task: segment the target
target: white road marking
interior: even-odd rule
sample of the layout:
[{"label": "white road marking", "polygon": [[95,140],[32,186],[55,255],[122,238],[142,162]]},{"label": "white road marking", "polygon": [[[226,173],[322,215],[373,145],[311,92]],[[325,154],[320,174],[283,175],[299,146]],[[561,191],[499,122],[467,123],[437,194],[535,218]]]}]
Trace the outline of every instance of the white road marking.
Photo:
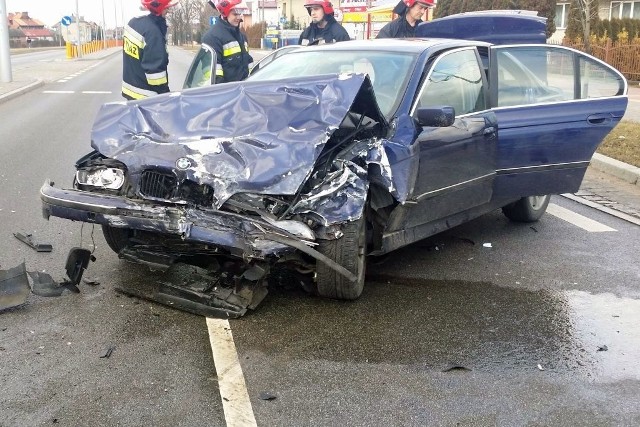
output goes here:
[{"label": "white road marking", "polygon": [[227,426],[257,426],[236,349],[228,320],[220,319],[206,318],[212,352],[218,380]]},{"label": "white road marking", "polygon": [[[55,94],[73,94],[77,92],[75,91],[53,90],[47,90],[42,92],[42,93]],[[110,91],[81,91],[78,93],[87,94],[111,94],[114,92]]]},{"label": "white road marking", "polygon": [[589,232],[604,232],[617,231],[617,230],[581,215],[569,210],[552,203],[550,203],[547,208],[547,212],[557,217],[583,229]]}]

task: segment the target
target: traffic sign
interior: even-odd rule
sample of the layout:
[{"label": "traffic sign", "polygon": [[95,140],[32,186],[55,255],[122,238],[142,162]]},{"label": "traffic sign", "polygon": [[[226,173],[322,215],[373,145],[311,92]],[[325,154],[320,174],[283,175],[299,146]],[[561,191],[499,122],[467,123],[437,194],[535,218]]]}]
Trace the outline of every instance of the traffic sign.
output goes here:
[{"label": "traffic sign", "polygon": [[69,26],[71,24],[72,20],[72,18],[68,16],[63,16],[61,20],[61,24],[65,26]]},{"label": "traffic sign", "polygon": [[283,16],[284,17],[280,17],[279,21],[282,25],[283,24],[287,23],[287,18]]}]

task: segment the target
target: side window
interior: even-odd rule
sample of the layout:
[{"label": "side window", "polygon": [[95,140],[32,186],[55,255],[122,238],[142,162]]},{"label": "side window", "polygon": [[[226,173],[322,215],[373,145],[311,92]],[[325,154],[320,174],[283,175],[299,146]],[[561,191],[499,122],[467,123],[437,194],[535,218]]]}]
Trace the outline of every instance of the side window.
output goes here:
[{"label": "side window", "polygon": [[485,91],[482,76],[482,70],[476,55],[475,49],[465,49],[443,54],[436,60],[431,70],[418,98],[417,107],[436,106],[452,106],[455,110],[456,116],[485,110]]},{"label": "side window", "polygon": [[560,47],[536,46],[534,47],[494,47],[495,54],[492,58],[495,63],[497,90],[497,106],[508,106],[567,101],[579,99],[620,95],[625,90],[621,76],[607,65],[576,51]]},{"label": "side window", "polygon": [[600,63],[590,58],[580,56],[579,60],[580,76],[580,99],[588,98],[609,97],[624,94],[624,83],[619,75],[606,68]]},{"label": "side window", "polygon": [[215,61],[215,53],[208,45],[202,45],[202,46],[193,61],[187,73],[187,76],[182,89],[212,85],[212,68]]}]

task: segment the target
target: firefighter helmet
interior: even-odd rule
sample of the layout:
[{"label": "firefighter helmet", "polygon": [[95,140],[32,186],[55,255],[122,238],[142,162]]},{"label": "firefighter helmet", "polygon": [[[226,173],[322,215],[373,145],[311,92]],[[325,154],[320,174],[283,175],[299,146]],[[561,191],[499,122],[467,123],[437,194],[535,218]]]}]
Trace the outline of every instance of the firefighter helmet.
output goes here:
[{"label": "firefighter helmet", "polygon": [[311,8],[314,6],[320,6],[322,7],[325,14],[333,16],[334,12],[334,10],[331,2],[327,0],[307,0],[304,5],[305,9],[306,7],[310,16],[311,12]]},{"label": "firefighter helmet", "polygon": [[155,15],[161,15],[168,8],[175,6],[178,2],[178,0],[141,0],[141,3],[144,8],[148,10]]},{"label": "firefighter helmet", "polygon": [[[227,18],[233,9],[247,9],[247,7],[242,0],[220,0],[214,5],[220,14],[223,18]],[[210,4],[213,2],[209,2]]]},{"label": "firefighter helmet", "polygon": [[432,0],[404,0],[404,3],[408,6],[406,7],[411,8],[414,4],[419,3],[420,3],[428,7],[433,7],[436,3]]}]

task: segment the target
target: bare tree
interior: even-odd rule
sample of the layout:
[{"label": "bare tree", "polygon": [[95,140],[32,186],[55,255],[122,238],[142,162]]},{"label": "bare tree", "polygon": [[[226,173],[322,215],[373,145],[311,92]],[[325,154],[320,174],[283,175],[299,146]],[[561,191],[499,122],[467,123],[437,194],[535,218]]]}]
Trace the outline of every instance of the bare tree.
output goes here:
[{"label": "bare tree", "polygon": [[181,44],[193,42],[194,34],[193,28],[201,28],[202,11],[207,8],[211,9],[206,0],[180,0],[178,5],[168,17],[169,25],[171,28],[172,37],[175,44]]},{"label": "bare tree", "polygon": [[585,52],[591,53],[590,39],[591,29],[591,23],[598,18],[598,0],[575,0],[574,5],[577,10],[577,18],[581,24],[584,47]]}]

